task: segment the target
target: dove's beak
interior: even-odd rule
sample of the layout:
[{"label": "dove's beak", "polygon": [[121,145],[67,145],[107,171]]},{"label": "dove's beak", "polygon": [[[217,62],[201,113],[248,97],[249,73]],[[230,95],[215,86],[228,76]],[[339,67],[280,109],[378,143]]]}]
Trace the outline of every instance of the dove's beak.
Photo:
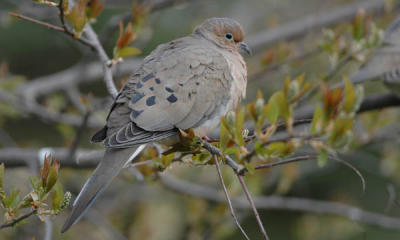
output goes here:
[{"label": "dove's beak", "polygon": [[239,45],[240,49],[241,49],[247,53],[248,55],[252,55],[252,52],[250,48],[246,43],[242,42],[240,42]]}]

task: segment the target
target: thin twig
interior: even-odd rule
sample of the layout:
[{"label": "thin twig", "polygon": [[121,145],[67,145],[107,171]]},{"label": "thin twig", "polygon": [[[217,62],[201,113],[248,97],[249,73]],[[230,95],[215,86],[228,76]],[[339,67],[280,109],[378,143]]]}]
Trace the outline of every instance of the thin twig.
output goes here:
[{"label": "thin twig", "polygon": [[258,212],[253,200],[249,192],[245,182],[243,178],[243,176],[237,174],[237,176],[241,184],[247,199],[253,211],[260,229],[262,233],[265,240],[269,240],[269,238],[266,231],[264,227],[261,219]]},{"label": "thin twig", "polygon": [[82,120],[82,124],[78,127],[76,131],[76,135],[71,145],[68,157],[70,160],[75,159],[76,150],[78,149],[83,133],[86,129],[87,127],[89,118],[91,114],[91,112],[88,108]]},{"label": "thin twig", "polygon": [[50,29],[65,33],[65,30],[61,27],[56,26],[45,22],[28,17],[23,15],[12,12],[9,12],[9,15],[14,17],[22,19],[36,24],[44,26]]},{"label": "thin twig", "polygon": [[362,187],[363,193],[365,193],[366,185],[365,179],[364,178],[360,171],[351,164],[348,162],[344,160],[334,156],[330,155],[329,157],[328,155],[328,159],[331,159],[343,164],[348,167],[355,173],[358,175],[362,183]]},{"label": "thin twig", "polygon": [[[303,136],[286,136],[278,138],[275,138],[262,143],[261,146],[267,146],[273,143],[282,142],[287,142],[291,140],[298,139],[306,141],[316,138],[318,138],[318,136],[316,135],[305,135]],[[245,160],[248,161],[250,161],[252,157],[256,155],[256,150],[254,149],[245,156]]]},{"label": "thin twig", "polygon": [[[283,165],[295,162],[308,160],[317,158],[317,154],[306,154],[308,155],[303,155],[297,156],[280,161],[270,163],[262,164],[255,166],[255,170],[269,168],[280,165]],[[360,180],[361,180],[363,193],[365,192],[366,186],[366,182],[363,176],[359,170],[351,164],[348,162],[335,156],[329,155],[328,158],[330,160],[334,160],[338,162],[343,164],[351,169],[355,174],[359,176]]]},{"label": "thin twig", "polygon": [[102,63],[103,70],[104,76],[104,81],[106,85],[108,91],[111,96],[112,96],[114,100],[118,95],[118,91],[115,85],[113,78],[112,71],[108,64],[110,60],[102,45],[99,40],[97,35],[90,25],[88,23],[85,28],[85,33],[88,39],[94,44],[94,48],[95,48]]},{"label": "thin twig", "polygon": [[22,19],[36,24],[41,25],[53,30],[57,31],[62,32],[70,36],[75,40],[76,40],[85,45],[90,47],[93,51],[94,47],[93,44],[89,41],[85,39],[81,38],[76,38],[75,34],[74,34],[71,32],[67,31],[63,28],[38,20],[19,14],[13,12],[9,12],[9,15],[14,17]]},{"label": "thin twig", "polygon": [[250,240],[250,239],[243,228],[242,227],[239,222],[236,215],[230,198],[223,179],[220,167],[217,156],[215,155],[213,155],[217,171],[219,179],[223,189],[231,214],[237,226],[240,230],[246,239]]},{"label": "thin twig", "polygon": [[307,160],[314,158],[315,158],[315,156],[307,155],[303,155],[301,156],[297,156],[290,158],[281,161],[275,162],[270,163],[262,164],[255,166],[256,171],[257,170],[260,169],[264,169],[269,168],[280,165],[282,165],[295,162]]},{"label": "thin twig", "polygon": [[136,167],[149,164],[153,162],[152,160],[146,160],[146,161],[131,163],[126,164],[124,167],[125,168],[136,168]]},{"label": "thin twig", "polygon": [[[357,50],[345,56],[338,62],[334,68],[330,70],[324,79],[325,84],[326,83],[332,80],[335,75],[348,63],[352,60],[354,55],[360,53],[363,49],[359,50]],[[314,86],[309,92],[308,90],[308,94],[305,94],[298,102],[298,106],[304,105],[302,104],[307,101],[317,94],[320,87],[318,84],[318,86]]]},{"label": "thin twig", "polygon": [[65,18],[64,18],[65,16],[63,6],[63,0],[60,0],[58,6],[59,11],[60,13],[59,17],[63,28],[65,32],[70,32],[66,24],[65,23]]},{"label": "thin twig", "polygon": [[19,222],[31,216],[32,215],[34,215],[37,211],[38,210],[33,210],[28,213],[21,216],[15,219],[9,223],[3,224],[0,225],[0,229],[6,228],[8,227],[12,227]]},{"label": "thin twig", "polygon": [[396,201],[396,192],[395,188],[393,184],[389,184],[386,189],[388,194],[388,200],[386,206],[384,210],[385,213],[389,213],[389,212],[393,206]]}]

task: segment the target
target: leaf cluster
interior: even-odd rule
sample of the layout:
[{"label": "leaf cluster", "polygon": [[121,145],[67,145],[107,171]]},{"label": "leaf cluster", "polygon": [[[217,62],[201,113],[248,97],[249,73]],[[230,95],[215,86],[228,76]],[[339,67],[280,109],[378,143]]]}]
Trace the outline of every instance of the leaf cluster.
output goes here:
[{"label": "leaf cluster", "polygon": [[45,157],[43,166],[40,170],[40,177],[32,176],[31,175],[30,180],[32,191],[21,198],[19,189],[12,188],[9,194],[7,193],[4,187],[4,175],[5,169],[4,164],[0,164],[0,207],[5,211],[4,220],[7,223],[14,221],[20,216],[23,209],[31,209],[43,222],[45,217],[55,215],[57,215],[68,206],[72,195],[68,192],[64,193],[61,185],[58,181],[59,169],[60,166],[57,160],[52,161],[51,154]]}]

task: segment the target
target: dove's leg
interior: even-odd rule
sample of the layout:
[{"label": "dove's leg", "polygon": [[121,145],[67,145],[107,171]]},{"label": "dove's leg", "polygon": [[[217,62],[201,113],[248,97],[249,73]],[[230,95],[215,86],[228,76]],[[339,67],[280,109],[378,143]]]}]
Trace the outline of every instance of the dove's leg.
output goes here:
[{"label": "dove's leg", "polygon": [[141,146],[122,149],[106,149],[105,153],[103,158],[95,170],[92,176],[87,180],[80,193],[74,202],[72,212],[67,220],[64,225],[61,232],[65,232],[69,229],[71,225],[79,221],[80,218],[84,215],[87,210],[101,193],[111,182],[115,178],[125,165],[125,164],[133,159],[143,150],[145,145],[139,145]]}]

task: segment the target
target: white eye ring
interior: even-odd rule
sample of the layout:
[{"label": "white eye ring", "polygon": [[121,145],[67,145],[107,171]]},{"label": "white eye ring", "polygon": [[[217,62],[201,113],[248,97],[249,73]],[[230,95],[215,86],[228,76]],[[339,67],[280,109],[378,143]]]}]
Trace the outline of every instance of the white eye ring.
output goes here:
[{"label": "white eye ring", "polygon": [[230,33],[226,33],[225,35],[226,39],[231,40],[233,39],[233,35]]}]

